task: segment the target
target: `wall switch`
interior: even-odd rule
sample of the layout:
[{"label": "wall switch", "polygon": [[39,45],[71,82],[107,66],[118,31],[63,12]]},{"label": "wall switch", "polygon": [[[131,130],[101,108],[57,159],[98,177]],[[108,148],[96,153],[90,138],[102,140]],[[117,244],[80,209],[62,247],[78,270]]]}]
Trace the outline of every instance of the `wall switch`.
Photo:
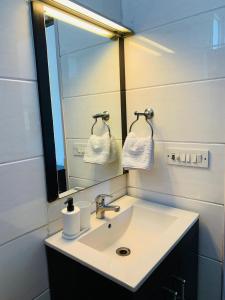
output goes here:
[{"label": "wall switch", "polygon": [[191,156],[191,163],[197,163],[197,154],[196,153],[192,153]]},{"label": "wall switch", "polygon": [[167,151],[167,160],[168,164],[173,165],[184,166],[189,167],[208,168],[209,152],[208,150],[192,149],[184,149],[172,148],[168,148]]},{"label": "wall switch", "polygon": [[180,154],[180,158],[181,162],[186,162],[186,152],[185,154],[184,152]]},{"label": "wall switch", "polygon": [[197,156],[197,163],[201,163],[202,161],[202,156],[203,155],[199,154]]},{"label": "wall switch", "polygon": [[191,162],[191,158],[190,153],[187,153],[186,156],[186,162],[189,163]]},{"label": "wall switch", "polygon": [[76,156],[82,156],[84,155],[87,144],[83,143],[76,143],[76,141],[73,145],[73,155]]}]

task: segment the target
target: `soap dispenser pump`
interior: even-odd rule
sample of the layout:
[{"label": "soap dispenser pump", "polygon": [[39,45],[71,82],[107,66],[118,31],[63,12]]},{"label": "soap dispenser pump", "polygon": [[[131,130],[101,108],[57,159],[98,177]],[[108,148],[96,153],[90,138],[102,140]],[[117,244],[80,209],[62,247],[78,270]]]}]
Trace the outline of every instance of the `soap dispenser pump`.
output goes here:
[{"label": "soap dispenser pump", "polygon": [[66,204],[67,204],[67,212],[75,211],[74,210],[73,198],[69,198],[63,203]]},{"label": "soap dispenser pump", "polygon": [[80,230],[80,209],[76,206],[74,206],[73,202],[73,198],[68,198],[65,202],[64,204],[68,206],[62,210],[63,218],[63,237],[67,239],[73,239],[79,234]]}]

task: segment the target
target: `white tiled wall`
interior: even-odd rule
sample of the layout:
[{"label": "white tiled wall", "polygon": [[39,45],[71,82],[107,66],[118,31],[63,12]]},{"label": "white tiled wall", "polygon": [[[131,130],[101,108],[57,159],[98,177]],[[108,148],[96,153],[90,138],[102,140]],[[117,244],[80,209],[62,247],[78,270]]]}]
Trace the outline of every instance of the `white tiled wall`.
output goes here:
[{"label": "white tiled wall", "polygon": [[131,27],[135,32],[139,32],[148,29],[156,27],[182,19],[205,12],[206,12],[219,7],[224,6],[224,0],[188,0],[174,0],[170,1],[164,0],[137,0],[133,1],[127,0],[122,0],[123,23],[126,25]]},{"label": "white tiled wall", "polygon": [[[152,107],[155,113],[153,123],[156,143],[155,152],[155,165],[153,170],[149,173],[145,171],[130,171],[128,179],[128,191],[130,195],[189,210],[200,212],[199,274],[199,295],[198,300],[221,300],[222,282],[222,265],[224,253],[224,190],[225,158],[225,127],[224,121],[225,109],[224,102],[225,54],[224,42],[225,0],[212,1],[208,0],[190,1],[139,0],[135,1],[122,0],[123,14],[123,23],[136,31],[136,35],[127,39],[125,43],[126,67],[127,103],[128,125],[134,118],[133,114],[134,110],[143,111],[148,107]],[[210,150],[210,160],[209,169],[194,169],[167,165],[166,152],[167,147],[202,149]],[[144,121],[140,121],[135,128],[136,132],[141,135],[149,134],[149,128]]]},{"label": "white tiled wall", "polygon": [[[28,1],[24,0],[0,0],[0,102],[1,106],[0,115],[0,208],[0,300],[7,300],[49,300],[47,265],[43,241],[49,234],[61,229],[60,210],[63,206],[63,199],[52,204],[47,204],[46,195],[40,120],[33,43],[31,22]],[[110,193],[115,193],[115,198],[126,193],[126,183],[125,178],[121,177],[95,187],[76,195],[76,199],[83,198],[93,200],[96,194],[103,192]],[[84,0],[83,2],[104,13],[105,12],[114,19],[120,19],[120,1],[90,1]]]}]

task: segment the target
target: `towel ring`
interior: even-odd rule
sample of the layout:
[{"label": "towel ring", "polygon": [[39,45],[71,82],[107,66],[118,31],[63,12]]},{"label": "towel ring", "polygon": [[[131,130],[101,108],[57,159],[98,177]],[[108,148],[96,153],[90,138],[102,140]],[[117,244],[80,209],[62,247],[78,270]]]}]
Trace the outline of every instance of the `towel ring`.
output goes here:
[{"label": "towel ring", "polygon": [[134,114],[135,115],[137,116],[136,120],[132,122],[131,126],[130,124],[129,132],[131,132],[133,125],[138,121],[140,116],[144,116],[146,121],[149,125],[151,130],[151,136],[153,139],[154,132],[152,124],[150,120],[151,119],[152,119],[154,115],[154,111],[152,109],[148,108],[143,112],[145,113],[142,113],[135,111]]},{"label": "towel ring", "polygon": [[107,128],[109,133],[110,138],[111,136],[111,131],[110,126],[105,122],[109,120],[110,116],[109,112],[105,111],[102,113],[100,113],[93,115],[93,117],[95,120],[94,124],[92,126],[91,131],[91,135],[93,135],[94,127],[96,124],[98,120],[99,117],[100,119],[101,117],[102,121]]}]

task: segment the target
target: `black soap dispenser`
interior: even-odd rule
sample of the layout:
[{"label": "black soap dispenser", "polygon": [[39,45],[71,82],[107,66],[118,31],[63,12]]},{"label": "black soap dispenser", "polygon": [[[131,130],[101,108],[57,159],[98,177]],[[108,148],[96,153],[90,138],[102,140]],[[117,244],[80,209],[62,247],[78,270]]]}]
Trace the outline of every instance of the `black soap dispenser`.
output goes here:
[{"label": "black soap dispenser", "polygon": [[69,239],[73,239],[79,234],[80,230],[80,209],[76,206],[74,206],[73,202],[73,198],[69,198],[65,201],[64,205],[65,204],[68,206],[62,210],[63,218],[63,232],[62,234],[64,238]]}]

